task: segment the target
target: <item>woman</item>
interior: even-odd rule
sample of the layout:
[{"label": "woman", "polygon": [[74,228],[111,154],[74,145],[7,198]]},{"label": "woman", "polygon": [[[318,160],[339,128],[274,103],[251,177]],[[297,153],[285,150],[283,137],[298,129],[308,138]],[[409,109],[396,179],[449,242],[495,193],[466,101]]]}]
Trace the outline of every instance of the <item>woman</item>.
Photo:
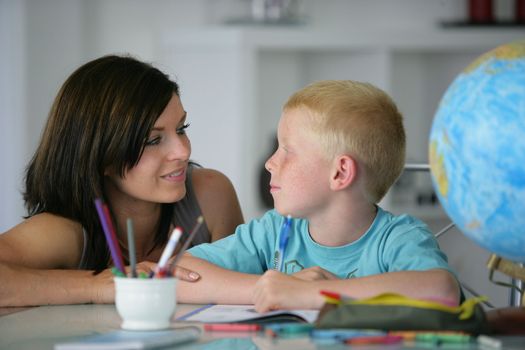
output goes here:
[{"label": "woman", "polygon": [[[65,82],[54,101],[40,144],[27,168],[24,198],[28,213],[27,219],[0,236],[0,306],[88,303],[110,303],[115,300],[111,269],[111,257],[94,204],[96,198],[102,198],[109,206],[123,256],[127,258],[126,219],[133,219],[138,270],[148,272],[154,268],[174,226],[182,226],[185,232],[190,232],[201,212],[205,222],[192,243],[215,241],[232,232],[243,220],[237,197],[229,180],[217,171],[195,167],[189,160],[191,148],[186,132],[189,125],[186,112],[181,104],[178,85],[157,69],[130,57],[106,56],[87,63],[76,70]],[[189,281],[199,279],[196,273],[179,268],[176,276]]]}]

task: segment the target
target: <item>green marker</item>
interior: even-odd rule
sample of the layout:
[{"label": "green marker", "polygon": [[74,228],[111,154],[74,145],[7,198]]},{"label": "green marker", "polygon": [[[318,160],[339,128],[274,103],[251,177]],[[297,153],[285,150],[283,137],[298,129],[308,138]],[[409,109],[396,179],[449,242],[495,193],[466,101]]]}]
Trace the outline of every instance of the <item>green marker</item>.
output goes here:
[{"label": "green marker", "polygon": [[117,277],[126,277],[126,275],[115,267],[114,266],[111,270],[112,274]]},{"label": "green marker", "polygon": [[312,324],[302,323],[280,323],[276,324],[270,324],[264,327],[268,329],[279,335],[285,335],[309,333],[314,327]]},{"label": "green marker", "polygon": [[415,338],[416,342],[428,342],[436,344],[449,343],[467,343],[471,341],[471,336],[467,334],[457,333],[423,333],[421,334],[417,334]]}]

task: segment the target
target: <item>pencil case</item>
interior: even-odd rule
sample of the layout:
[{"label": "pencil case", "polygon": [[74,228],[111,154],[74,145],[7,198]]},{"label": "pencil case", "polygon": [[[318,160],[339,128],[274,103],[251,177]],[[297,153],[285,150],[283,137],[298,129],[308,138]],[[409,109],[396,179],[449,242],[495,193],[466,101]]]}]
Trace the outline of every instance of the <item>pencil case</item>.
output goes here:
[{"label": "pencil case", "polygon": [[337,300],[328,298],[321,310],[315,324],[317,328],[342,328],[365,329],[396,330],[461,331],[473,334],[480,334],[488,331],[488,325],[485,313],[480,303],[487,298],[483,297],[466,299],[460,306],[450,306],[437,302],[410,298],[397,294],[387,293],[364,299],[349,299]]}]

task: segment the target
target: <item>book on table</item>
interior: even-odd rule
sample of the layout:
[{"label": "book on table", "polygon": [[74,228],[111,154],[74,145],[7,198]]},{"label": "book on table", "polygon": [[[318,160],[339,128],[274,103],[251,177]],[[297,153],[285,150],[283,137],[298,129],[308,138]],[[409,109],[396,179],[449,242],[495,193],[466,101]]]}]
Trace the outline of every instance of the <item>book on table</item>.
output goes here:
[{"label": "book on table", "polygon": [[265,323],[288,322],[300,322],[313,323],[317,318],[319,310],[277,310],[263,313],[259,313],[255,310],[253,305],[232,305],[210,304],[197,309],[190,312],[177,318],[177,321],[187,321],[207,323]]}]

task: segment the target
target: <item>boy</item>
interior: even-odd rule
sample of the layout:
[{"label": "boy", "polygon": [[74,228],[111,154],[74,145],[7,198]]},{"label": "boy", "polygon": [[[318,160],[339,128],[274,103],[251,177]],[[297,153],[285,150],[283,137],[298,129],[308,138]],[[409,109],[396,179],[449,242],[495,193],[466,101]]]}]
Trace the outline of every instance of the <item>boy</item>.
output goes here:
[{"label": "boy", "polygon": [[[261,218],[238,227],[234,235],[214,243],[195,247],[181,260],[181,265],[196,271],[202,276],[198,283],[179,283],[177,294],[180,302],[235,304],[255,304],[256,310],[320,308],[325,300],[318,292],[327,290],[358,298],[368,297],[385,292],[394,292],[417,298],[432,298],[457,303],[459,298],[459,286],[432,234],[423,222],[406,215],[394,216],[376,205],[402,172],[405,159],[405,134],[400,113],[388,95],[370,84],[348,81],[320,81],[306,87],[292,95],[285,105],[278,128],[278,148],[265,165],[271,175],[270,190],[276,207]],[[280,273],[275,270],[282,226],[287,214],[293,217]]]}]

